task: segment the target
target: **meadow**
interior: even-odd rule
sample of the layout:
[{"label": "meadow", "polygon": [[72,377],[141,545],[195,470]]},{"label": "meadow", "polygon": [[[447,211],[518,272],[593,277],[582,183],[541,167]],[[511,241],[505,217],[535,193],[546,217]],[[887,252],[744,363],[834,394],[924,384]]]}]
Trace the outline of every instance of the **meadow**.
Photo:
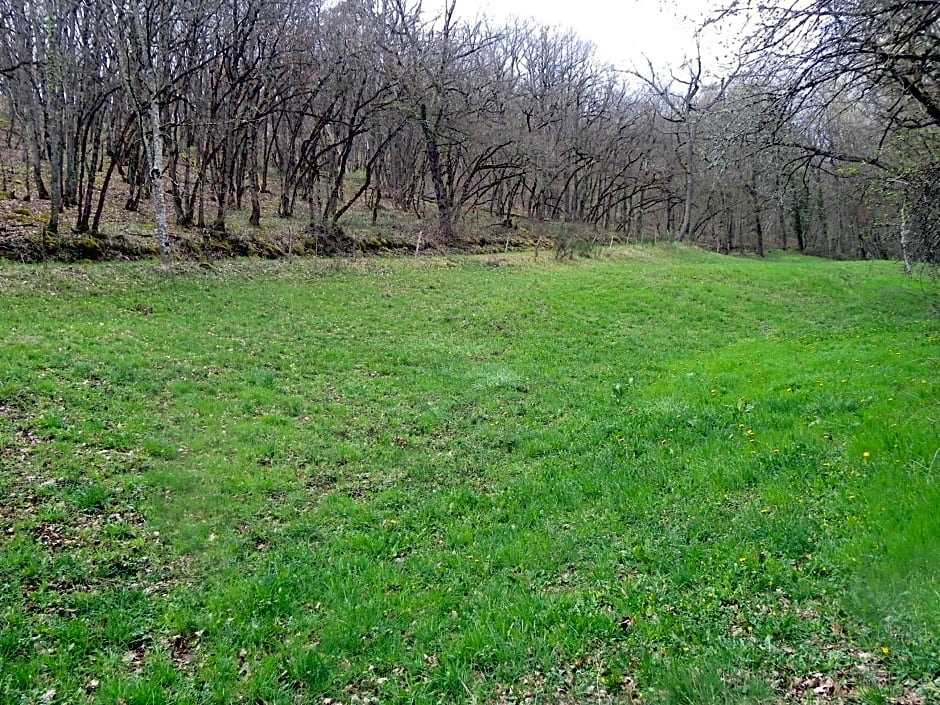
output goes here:
[{"label": "meadow", "polygon": [[164,274],[152,263],[0,267],[0,702],[19,704],[386,703],[940,703],[940,284],[928,275],[905,279],[897,262],[834,262],[777,253],[765,260],[723,257],[680,247],[622,247],[565,263],[524,254],[349,260],[230,261],[209,269],[186,265]]}]

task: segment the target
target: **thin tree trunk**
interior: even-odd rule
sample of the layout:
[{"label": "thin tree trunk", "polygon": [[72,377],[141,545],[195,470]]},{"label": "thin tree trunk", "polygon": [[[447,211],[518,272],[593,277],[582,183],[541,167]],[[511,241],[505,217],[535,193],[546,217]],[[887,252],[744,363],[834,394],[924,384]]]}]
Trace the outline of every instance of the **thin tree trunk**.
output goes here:
[{"label": "thin tree trunk", "polygon": [[49,131],[50,185],[50,217],[47,229],[50,234],[58,235],[59,229],[60,214],[62,209],[63,196],[62,189],[62,146],[58,134],[58,130],[52,126]]},{"label": "thin tree trunk", "polygon": [[695,120],[689,114],[688,133],[688,137],[686,148],[685,191],[685,199],[683,213],[683,219],[679,229],[677,239],[681,242],[686,242],[689,238],[691,229],[692,207],[692,202],[694,191],[693,161],[694,157],[694,142],[696,138],[697,129]]},{"label": "thin tree trunk", "polygon": [[251,212],[249,218],[249,224],[253,227],[260,227],[261,209],[259,195],[258,154],[257,126],[254,126],[248,141],[247,149],[248,153],[246,157],[247,163],[247,175],[249,196],[251,208]]},{"label": "thin tree trunk", "polygon": [[169,234],[166,215],[165,198],[163,178],[163,140],[161,130],[160,108],[155,95],[151,95],[149,108],[151,133],[151,158],[150,181],[158,249],[162,268],[167,269],[170,264]]},{"label": "thin tree trunk", "polygon": [[907,206],[905,202],[901,209],[900,238],[900,244],[904,265],[906,275],[910,276],[913,272],[913,267],[910,256],[909,245],[910,228],[907,216]]},{"label": "thin tree trunk", "polygon": [[440,153],[435,135],[427,119],[425,106],[421,106],[421,125],[425,137],[428,166],[435,192],[435,198],[438,210],[438,225],[440,234],[449,242],[454,240],[453,225],[452,220],[453,216],[447,191],[444,181]]},{"label": "thin tree trunk", "polygon": [[759,209],[756,204],[753,213],[754,225],[756,236],[756,247],[758,256],[763,257],[765,256],[764,247],[763,226],[762,228],[761,215]]},{"label": "thin tree trunk", "polygon": [[24,201],[28,202],[31,201],[31,186],[30,169],[31,165],[30,158],[30,149],[28,145],[24,151],[25,173],[24,177],[25,189]]},{"label": "thin tree trunk", "polygon": [[43,179],[41,161],[41,151],[39,141],[39,137],[33,129],[30,139],[30,148],[32,152],[32,157],[33,179],[36,186],[36,195],[39,200],[50,200],[50,194]]},{"label": "thin tree trunk", "polygon": [[376,225],[382,197],[381,186],[377,185],[374,190],[374,197],[371,214],[371,222],[373,226]]},{"label": "thin tree trunk", "polygon": [[119,157],[119,153],[111,156],[111,160],[104,176],[99,192],[98,202],[96,208],[90,228],[93,234],[99,234],[100,221],[104,207],[108,188]]},{"label": "thin tree trunk", "polygon": [[216,200],[216,213],[215,218],[210,228],[213,231],[219,233],[225,233],[226,208],[228,192],[228,180],[230,169],[230,158],[231,146],[227,144],[223,144],[222,148],[223,152],[220,165],[216,172],[215,196]]},{"label": "thin tree trunk", "polygon": [[80,156],[84,154],[86,140],[81,138],[78,133],[83,130],[77,127],[75,133],[70,136],[63,130],[63,181],[62,185],[63,193],[63,205],[66,209],[75,206],[78,200],[78,193],[81,167]]},{"label": "thin tree trunk", "polygon": [[92,154],[85,164],[86,181],[84,190],[79,189],[79,213],[76,225],[76,232],[85,232],[89,230],[89,223],[91,216],[96,176],[101,152],[101,131],[97,121],[90,127],[95,131],[92,140]]}]

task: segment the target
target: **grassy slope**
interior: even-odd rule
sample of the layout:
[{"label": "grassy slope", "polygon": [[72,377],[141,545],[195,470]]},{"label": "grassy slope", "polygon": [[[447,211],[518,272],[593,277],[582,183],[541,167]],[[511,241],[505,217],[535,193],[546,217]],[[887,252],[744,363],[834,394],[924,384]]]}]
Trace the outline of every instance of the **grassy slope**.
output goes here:
[{"label": "grassy slope", "polygon": [[447,260],[247,263],[163,277],[148,264],[46,269],[0,266],[0,488],[9,499],[0,510],[0,694],[5,702],[295,702],[297,698],[398,702],[547,700],[693,702],[801,700],[816,688],[872,703],[905,693],[937,693],[940,664],[940,556],[936,283],[903,279],[886,263],[837,263],[779,256],[763,263],[686,251],[634,249],[619,256],[562,265],[519,257]]}]

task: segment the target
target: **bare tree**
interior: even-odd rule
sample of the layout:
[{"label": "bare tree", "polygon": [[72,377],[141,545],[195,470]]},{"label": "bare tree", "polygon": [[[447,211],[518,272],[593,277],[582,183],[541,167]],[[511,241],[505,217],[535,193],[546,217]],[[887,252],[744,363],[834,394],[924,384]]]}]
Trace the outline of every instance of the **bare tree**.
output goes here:
[{"label": "bare tree", "polygon": [[[914,204],[905,197],[911,181],[904,175],[912,173],[930,174],[936,161],[940,116],[940,1],[897,2],[893,0],[812,0],[802,3],[768,3],[753,9],[735,4],[723,11],[722,16],[752,12],[751,22],[756,28],[741,53],[747,74],[765,85],[768,115],[774,116],[777,144],[802,151],[813,168],[852,177],[877,203],[879,190],[890,200]],[[902,208],[900,222],[895,211],[895,239],[917,239],[926,247],[921,256],[936,260],[937,252],[930,252],[932,211],[926,210],[915,235],[909,209]],[[898,247],[887,248],[877,236],[879,217],[869,204],[858,228],[859,254],[870,256],[888,255]],[[880,172],[881,189],[871,189],[868,177],[872,167]],[[802,126],[794,135],[791,126]],[[842,189],[850,184],[843,178]]]}]

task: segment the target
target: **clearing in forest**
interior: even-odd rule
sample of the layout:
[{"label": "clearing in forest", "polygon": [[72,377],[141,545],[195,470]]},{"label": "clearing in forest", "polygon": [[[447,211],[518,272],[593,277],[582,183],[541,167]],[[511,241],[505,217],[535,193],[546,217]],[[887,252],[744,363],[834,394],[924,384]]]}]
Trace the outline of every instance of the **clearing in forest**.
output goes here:
[{"label": "clearing in forest", "polygon": [[938,285],[934,280],[901,277],[897,263],[842,263],[779,255],[760,262],[673,248],[633,248],[564,263],[525,255],[350,261],[226,262],[213,271],[187,267],[163,275],[150,263],[31,268],[0,263],[0,700],[6,703],[535,703],[937,702],[940,697],[940,543],[938,463]]}]

